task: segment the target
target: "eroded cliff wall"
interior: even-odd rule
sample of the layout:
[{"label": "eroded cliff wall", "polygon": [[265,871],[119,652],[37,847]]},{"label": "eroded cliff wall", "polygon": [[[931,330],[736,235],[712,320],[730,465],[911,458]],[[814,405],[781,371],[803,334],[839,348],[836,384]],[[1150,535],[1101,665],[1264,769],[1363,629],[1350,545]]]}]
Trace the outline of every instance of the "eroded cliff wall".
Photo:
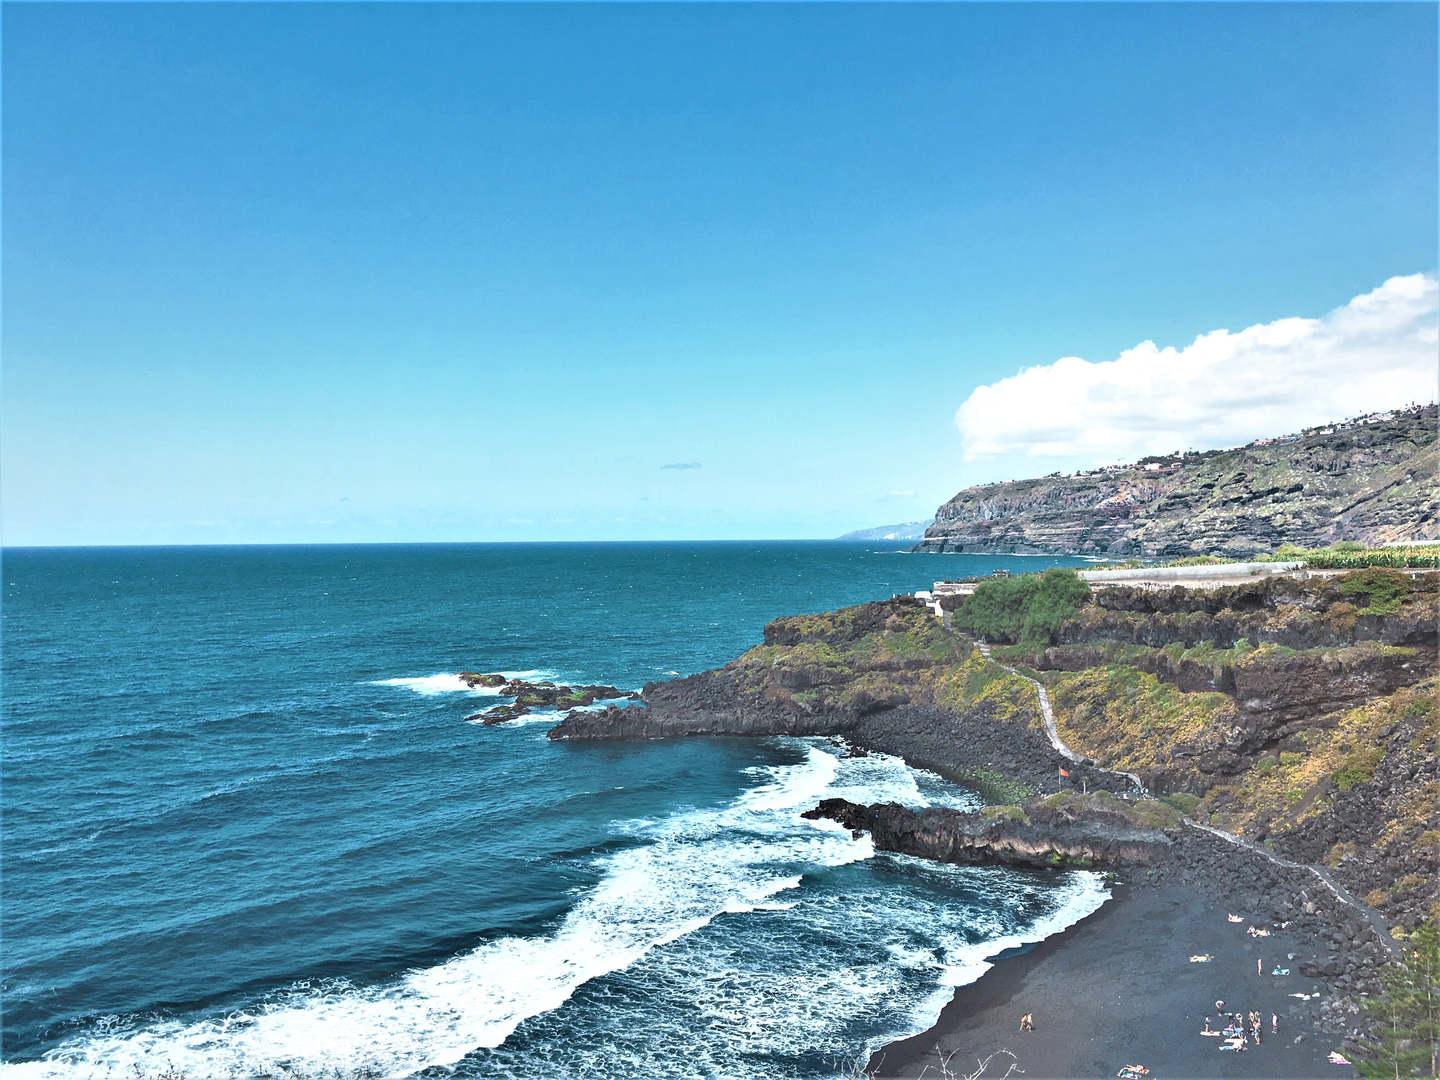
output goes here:
[{"label": "eroded cliff wall", "polygon": [[963,490],[939,508],[918,549],[943,552],[1007,552],[1166,556],[1214,553],[1239,556],[1272,551],[1285,542],[1318,547],[1346,539],[1379,545],[1390,541],[1440,538],[1437,492],[1437,406],[1427,405],[1352,426],[1313,431],[1233,449],[1160,462],[1154,471],[1141,464],[1087,473],[981,485]]}]

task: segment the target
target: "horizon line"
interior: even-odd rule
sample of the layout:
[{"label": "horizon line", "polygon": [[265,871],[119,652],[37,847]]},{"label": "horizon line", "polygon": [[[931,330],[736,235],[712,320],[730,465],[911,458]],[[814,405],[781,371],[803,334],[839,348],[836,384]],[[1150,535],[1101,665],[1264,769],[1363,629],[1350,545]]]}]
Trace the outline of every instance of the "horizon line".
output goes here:
[{"label": "horizon line", "polygon": [[227,548],[389,546],[455,546],[560,544],[740,544],[763,543],[915,543],[911,541],[867,540],[837,537],[754,537],[750,538],[663,538],[479,540],[335,540],[261,541],[216,541],[173,543],[104,543],[0,544],[0,553],[33,550],[105,550],[128,549]]}]

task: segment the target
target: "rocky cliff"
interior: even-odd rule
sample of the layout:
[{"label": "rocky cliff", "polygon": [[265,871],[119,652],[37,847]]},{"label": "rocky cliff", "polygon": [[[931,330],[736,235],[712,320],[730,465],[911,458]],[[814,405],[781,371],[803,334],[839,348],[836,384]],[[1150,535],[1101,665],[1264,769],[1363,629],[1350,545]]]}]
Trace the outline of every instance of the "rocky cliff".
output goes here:
[{"label": "rocky cliff", "polygon": [[1440,574],[1366,570],[1311,580],[1271,578],[1236,587],[1201,591],[1113,589],[1098,593],[1057,629],[1054,643],[1042,648],[998,647],[995,655],[1032,672],[1048,685],[1059,732],[1069,745],[1109,766],[1134,771],[1155,791],[1166,794],[1201,820],[1270,846],[1285,857],[1331,867],[1337,879],[1395,924],[1405,926],[1440,916],[1440,701],[1436,618],[1440,603]]},{"label": "rocky cliff", "polygon": [[1132,465],[1079,474],[982,485],[962,491],[939,508],[918,549],[939,552],[1002,552],[1164,556],[1219,553],[1240,556],[1270,551],[1287,542],[1316,547],[1347,539],[1376,545],[1395,540],[1440,538],[1440,513],[1437,509],[1437,408],[1432,404],[1345,426],[1319,429],[1223,451],[1148,460]]},{"label": "rocky cliff", "polygon": [[[1118,588],[1093,593],[1057,625],[1043,647],[993,644],[993,657],[1047,683],[1059,733],[1071,747],[1109,768],[1134,772],[1174,807],[1299,860],[1322,864],[1394,923],[1408,926],[1440,912],[1440,772],[1436,621],[1440,574],[1366,570],[1305,580],[1272,576],[1232,588],[1160,591]],[[1068,784],[1123,791],[1129,786],[1112,774],[1061,759],[1045,735],[1035,689],[1026,679],[983,657],[970,640],[946,628],[917,600],[898,598],[822,614],[778,619],[766,627],[764,642],[718,670],[647,686],[638,705],[571,714],[549,734],[555,740],[724,735],[838,735],[856,747],[892,753],[981,790],[991,802],[1019,806],[1060,786],[1057,766],[1072,772]],[[977,857],[982,850],[951,828],[946,841]],[[911,836],[902,850],[919,850],[939,836]]]},{"label": "rocky cliff", "polygon": [[[1055,786],[1060,759],[1048,742],[1032,685],[983,659],[971,641],[947,631],[919,601],[901,597],[816,615],[779,618],[766,626],[763,643],[721,668],[689,677],[646,685],[640,705],[571,713],[549,735],[554,740],[670,737],[696,735],[817,735],[841,737],[858,747],[892,753],[1009,803]],[[1094,786],[1123,786],[1098,773],[1092,779]]]}]

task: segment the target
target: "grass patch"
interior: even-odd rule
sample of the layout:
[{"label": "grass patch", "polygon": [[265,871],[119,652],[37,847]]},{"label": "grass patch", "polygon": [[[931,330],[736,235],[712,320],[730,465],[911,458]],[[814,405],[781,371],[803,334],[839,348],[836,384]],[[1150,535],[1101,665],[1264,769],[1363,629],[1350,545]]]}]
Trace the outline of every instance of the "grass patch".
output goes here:
[{"label": "grass patch", "polygon": [[987,805],[1019,805],[1027,802],[1035,796],[1036,792],[1031,786],[1018,779],[990,769],[978,768],[965,770],[957,775],[957,779],[962,785],[970,787],[980,795]]},{"label": "grass patch", "polygon": [[1235,705],[1227,695],[1217,692],[1188,693],[1128,665],[1104,665],[1057,678],[1050,689],[1060,733],[1074,748],[1111,766],[1135,771],[1167,764],[1175,747],[1196,742],[1234,715]]}]

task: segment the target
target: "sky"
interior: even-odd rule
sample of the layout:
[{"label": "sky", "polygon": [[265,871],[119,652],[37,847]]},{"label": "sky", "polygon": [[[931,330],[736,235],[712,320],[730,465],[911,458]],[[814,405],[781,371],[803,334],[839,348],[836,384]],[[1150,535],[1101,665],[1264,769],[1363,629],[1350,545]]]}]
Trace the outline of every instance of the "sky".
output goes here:
[{"label": "sky", "polygon": [[1323,416],[1435,397],[1437,73],[1435,5],[89,5],[3,5],[3,369],[0,373],[0,521],[5,545],[382,541],[794,538],[924,518],[962,486],[1282,433]]}]

